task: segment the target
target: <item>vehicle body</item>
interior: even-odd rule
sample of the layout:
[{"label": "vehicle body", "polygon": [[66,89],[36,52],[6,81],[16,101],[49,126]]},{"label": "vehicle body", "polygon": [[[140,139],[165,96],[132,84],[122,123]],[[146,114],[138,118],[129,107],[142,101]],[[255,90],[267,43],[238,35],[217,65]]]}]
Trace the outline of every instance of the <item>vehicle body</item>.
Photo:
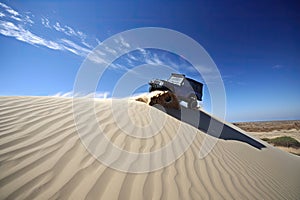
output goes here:
[{"label": "vehicle body", "polygon": [[156,91],[156,90],[167,91],[173,92],[178,99],[179,100],[186,101],[188,104],[188,108],[195,109],[198,105],[197,100],[202,102],[203,88],[203,84],[192,79],[185,77],[185,75],[172,73],[169,79],[168,80],[164,80],[156,79],[150,81],[149,84],[150,85],[149,92]]}]

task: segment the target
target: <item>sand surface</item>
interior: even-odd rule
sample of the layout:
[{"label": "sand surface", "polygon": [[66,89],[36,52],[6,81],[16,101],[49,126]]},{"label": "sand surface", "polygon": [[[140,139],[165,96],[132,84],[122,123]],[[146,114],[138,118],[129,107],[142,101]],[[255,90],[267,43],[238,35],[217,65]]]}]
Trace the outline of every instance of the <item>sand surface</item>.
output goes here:
[{"label": "sand surface", "polygon": [[[83,144],[76,129],[91,130],[94,142],[98,134],[96,127],[90,127],[88,121],[94,112],[88,111],[82,103],[82,115],[86,115],[86,121],[76,126],[74,120],[72,105],[72,99],[53,97],[0,97],[0,199],[173,199],[300,199],[300,158],[277,149],[260,140],[267,148],[258,149],[244,142],[232,140],[217,139],[156,109],[143,103],[130,101],[128,109],[122,109],[124,104],[128,103],[127,99],[115,101],[114,105],[119,110],[116,116],[111,114],[111,100],[104,100],[95,102],[97,120],[102,127],[105,135],[116,145],[123,149],[138,153],[155,151],[169,142],[180,126],[187,137],[193,132],[197,132],[195,138],[191,145],[180,158],[166,167],[152,172],[135,174],[123,172],[107,167],[90,154]],[[143,140],[134,138],[123,133],[125,129],[135,134],[141,134],[132,124],[139,126],[150,125],[146,128],[146,133],[154,132],[163,121],[164,125],[155,136]],[[207,137],[218,141],[211,152],[203,159],[199,159],[199,149]],[[112,151],[99,143],[103,154],[110,154]],[[126,157],[120,156],[115,162],[126,163]],[[149,112],[155,115],[155,119],[150,117]],[[123,122],[120,127],[116,122]]]}]

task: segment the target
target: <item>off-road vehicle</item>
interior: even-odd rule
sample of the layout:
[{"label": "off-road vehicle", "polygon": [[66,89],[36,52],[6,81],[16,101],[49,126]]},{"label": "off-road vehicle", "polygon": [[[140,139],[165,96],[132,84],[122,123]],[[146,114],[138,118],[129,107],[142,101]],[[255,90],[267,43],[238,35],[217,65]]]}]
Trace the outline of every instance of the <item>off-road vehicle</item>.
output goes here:
[{"label": "off-road vehicle", "polygon": [[169,91],[173,93],[177,98],[178,100],[185,101],[188,103],[188,108],[194,109],[198,106],[197,100],[202,102],[203,88],[203,84],[192,79],[185,77],[185,75],[172,73],[169,79],[167,80],[154,79],[149,82],[150,87],[149,88],[149,92],[155,91],[158,90],[165,91]]}]

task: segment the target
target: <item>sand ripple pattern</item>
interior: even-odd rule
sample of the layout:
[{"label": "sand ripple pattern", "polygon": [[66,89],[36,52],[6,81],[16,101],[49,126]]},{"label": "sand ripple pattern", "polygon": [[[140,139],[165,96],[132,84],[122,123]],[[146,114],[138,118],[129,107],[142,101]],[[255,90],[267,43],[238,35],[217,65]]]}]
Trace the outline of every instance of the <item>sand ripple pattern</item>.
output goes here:
[{"label": "sand ripple pattern", "polygon": [[[0,199],[173,199],[300,199],[300,158],[267,145],[267,149],[259,150],[241,142],[220,140],[210,154],[203,159],[199,159],[199,150],[206,135],[187,124],[182,125],[187,135],[192,131],[197,131],[197,135],[192,145],[179,159],[169,166],[155,172],[138,174],[120,172],[107,167],[91,156],[82,144],[77,133],[72,111],[72,99],[52,97],[0,97]],[[166,144],[174,135],[181,122],[159,111],[157,113],[158,117],[166,119],[166,124],[154,138],[139,139],[126,136],[116,124],[114,120],[121,120],[122,112],[129,112],[132,117],[123,120],[130,120],[142,125],[151,122],[147,114],[150,108],[139,102],[131,103],[132,110],[126,111],[122,109],[115,119],[110,114],[110,100],[103,100],[96,103],[98,121],[102,125],[108,137],[115,144],[129,151],[138,152],[150,152]],[[160,122],[154,121],[148,129],[154,129]],[[93,131],[96,127],[89,127],[82,124],[79,128],[85,128]],[[126,158],[120,158],[114,162],[126,162]],[[104,154],[109,154],[110,149],[105,149]],[[90,111],[83,110],[84,115]]]}]

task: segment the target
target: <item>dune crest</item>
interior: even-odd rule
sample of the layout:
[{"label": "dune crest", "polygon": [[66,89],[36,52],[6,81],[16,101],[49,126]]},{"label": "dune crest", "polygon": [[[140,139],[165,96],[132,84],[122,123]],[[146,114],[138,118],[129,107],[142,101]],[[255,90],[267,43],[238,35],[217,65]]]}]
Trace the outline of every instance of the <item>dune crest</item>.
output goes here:
[{"label": "dune crest", "polygon": [[[260,150],[242,142],[219,139],[213,150],[204,159],[199,159],[199,150],[205,137],[211,137],[197,129],[143,103],[125,100],[118,100],[113,103],[121,108],[123,104],[128,104],[128,109],[120,109],[116,117],[111,114],[112,100],[101,100],[95,102],[97,120],[102,127],[104,134],[118,147],[137,153],[148,152],[158,149],[167,144],[176,132],[179,125],[187,136],[192,132],[196,133],[195,139],[189,148],[177,160],[166,167],[153,172],[136,174],[121,172],[106,166],[90,154],[83,144],[77,132],[77,128],[90,129],[92,133],[95,127],[90,127],[84,122],[76,127],[73,116],[72,99],[55,97],[0,97],[0,199],[163,199],[300,199],[300,181],[299,177],[300,161],[299,157],[283,152],[265,143],[266,148]],[[126,131],[136,135],[141,134],[132,127],[126,126],[129,122],[141,127],[146,127],[149,132],[158,132],[153,137],[140,139],[124,134]],[[82,106],[82,114],[89,115],[90,111]],[[126,162],[126,158],[121,157],[114,162]],[[109,155],[110,149],[103,148],[103,154]],[[121,127],[116,125],[116,121],[124,121]],[[167,125],[155,130],[162,122]],[[150,113],[155,113],[156,119],[152,119]]]},{"label": "dune crest", "polygon": [[140,96],[135,98],[136,101],[139,101],[147,104],[151,106],[158,104],[164,107],[169,108],[173,108],[179,110],[180,108],[179,102],[175,94],[169,91],[153,91],[153,92],[146,94]]}]

